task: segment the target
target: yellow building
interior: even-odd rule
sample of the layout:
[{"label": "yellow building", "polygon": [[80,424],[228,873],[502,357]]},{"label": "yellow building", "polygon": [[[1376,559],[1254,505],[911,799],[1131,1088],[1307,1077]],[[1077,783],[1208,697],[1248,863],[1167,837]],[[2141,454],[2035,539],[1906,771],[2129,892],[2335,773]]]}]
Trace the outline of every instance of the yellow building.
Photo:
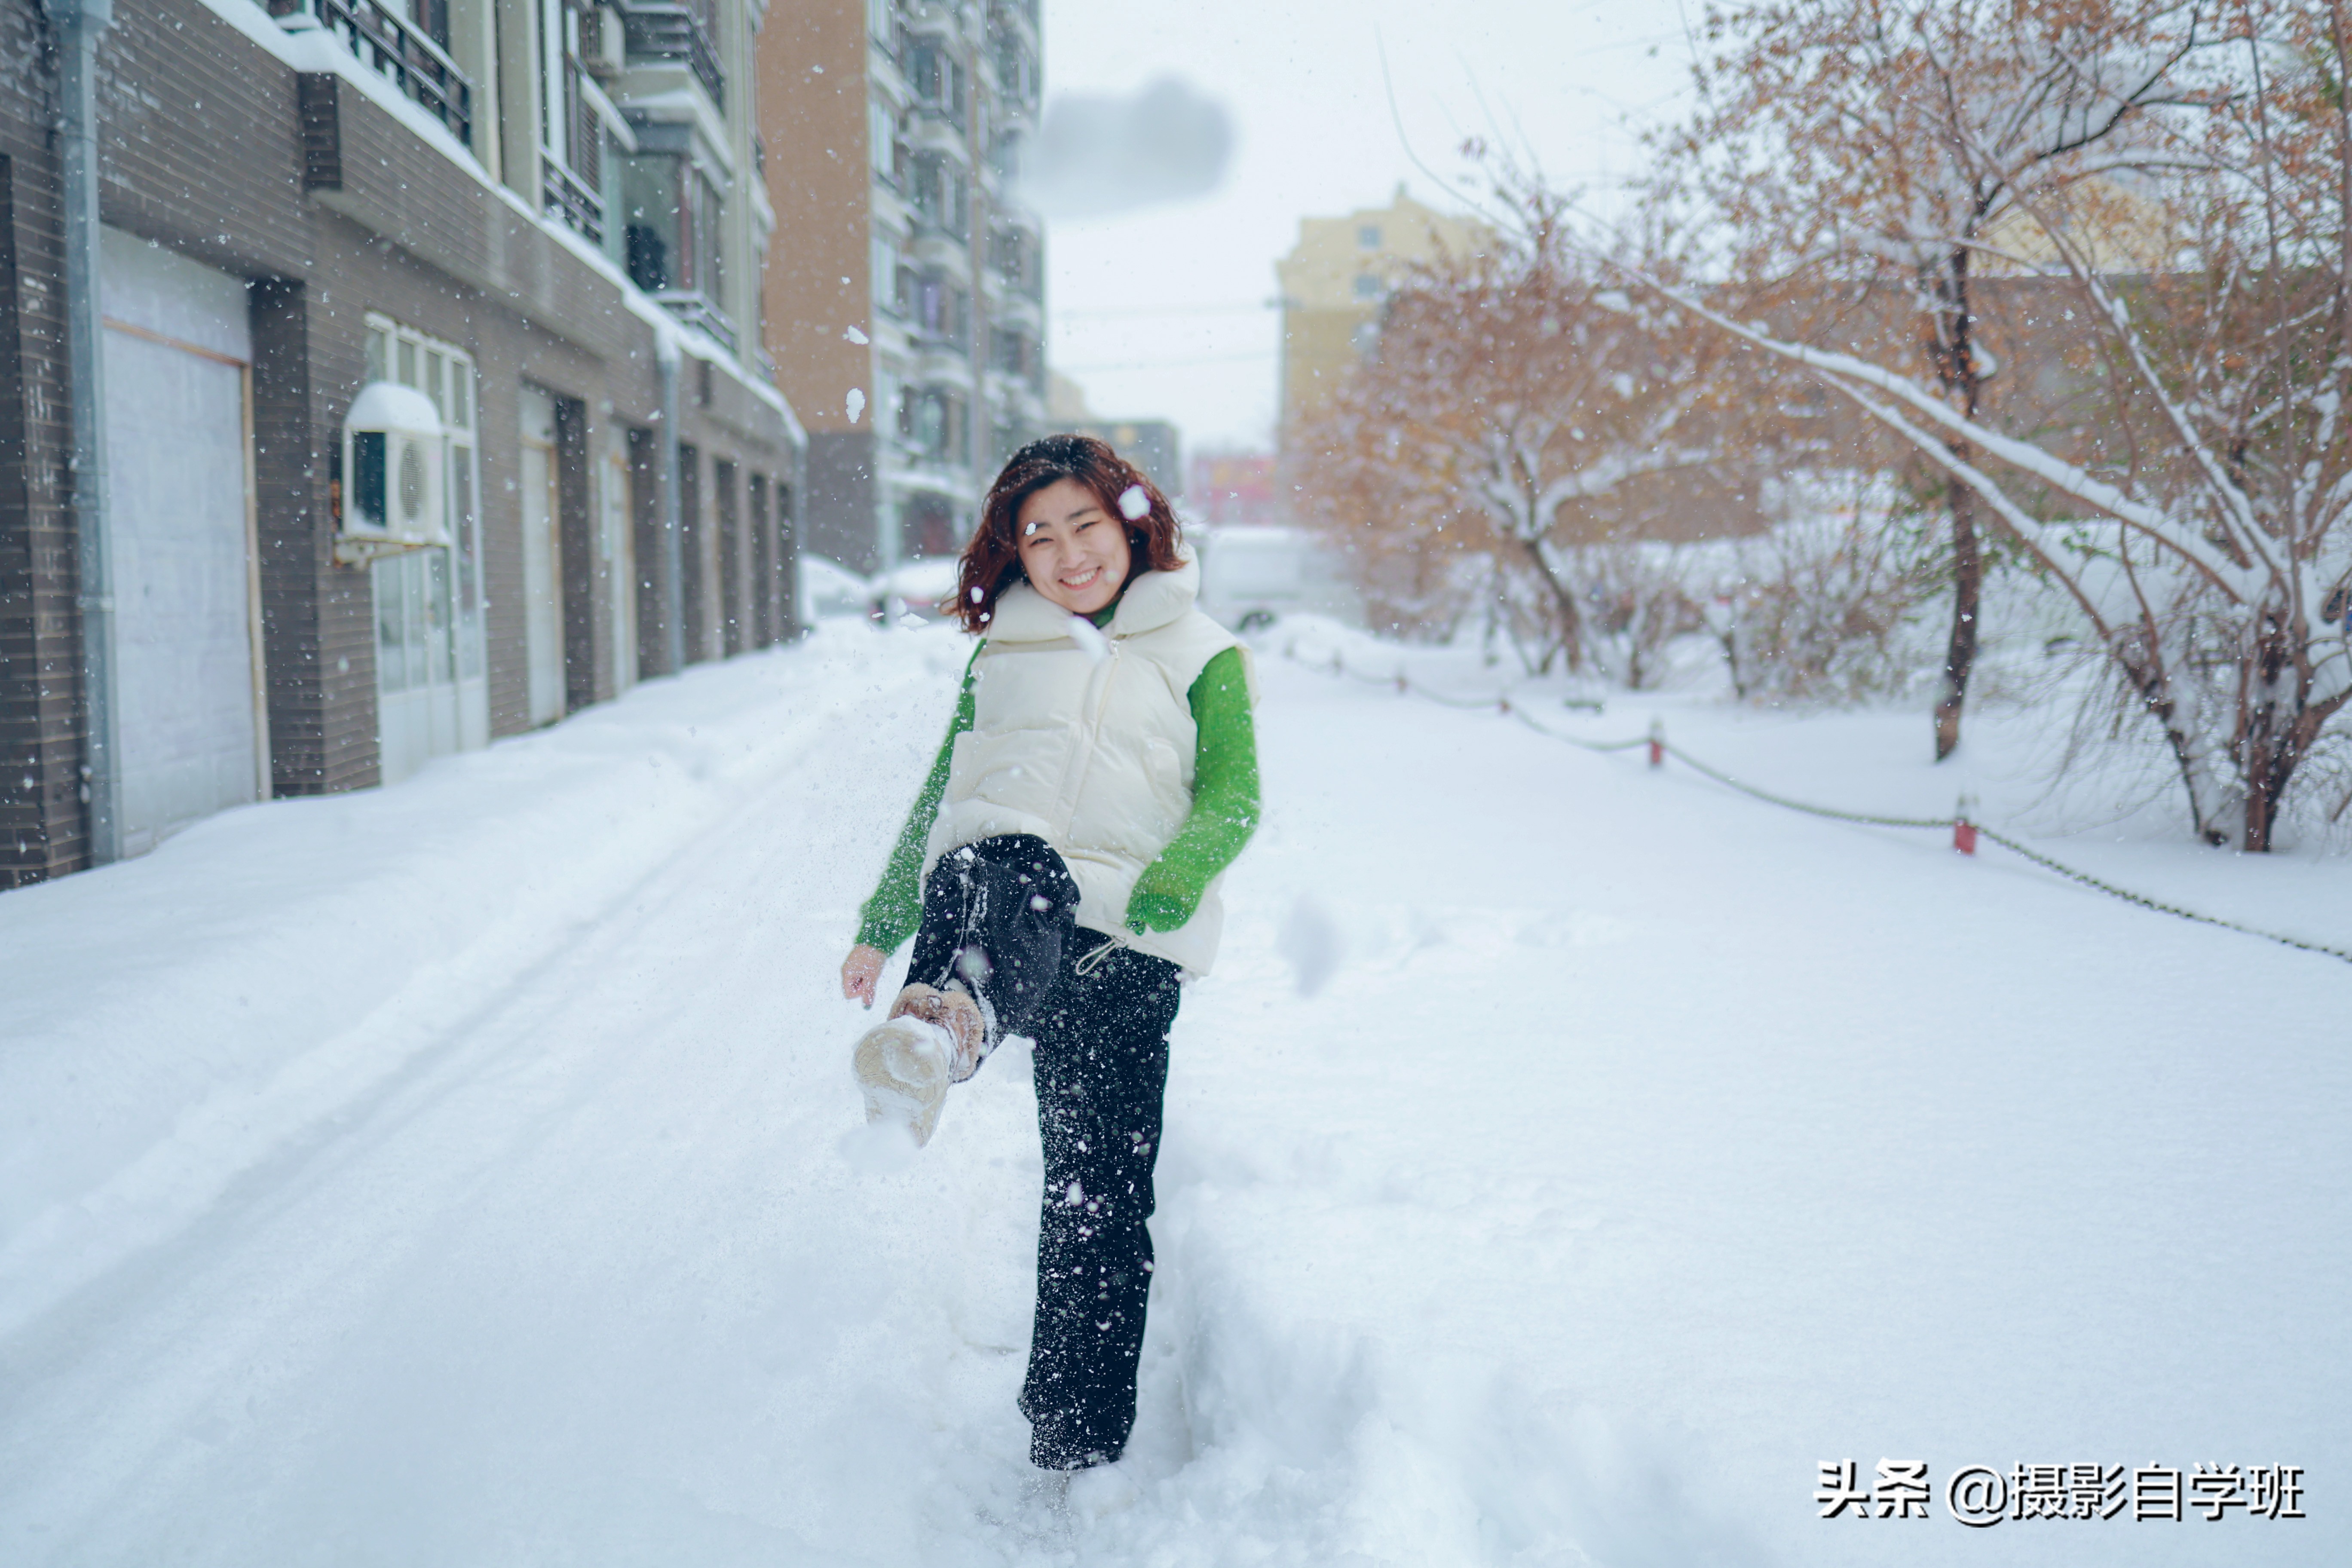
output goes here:
[{"label": "yellow building", "polygon": [[1486,239],[1484,226],[1436,212],[1411,199],[1402,183],[1388,207],[1358,210],[1339,218],[1303,217],[1298,242],[1276,265],[1283,313],[1281,416],[1286,433],[1299,416],[1316,407],[1374,343],[1389,292],[1419,265],[1470,252]]}]

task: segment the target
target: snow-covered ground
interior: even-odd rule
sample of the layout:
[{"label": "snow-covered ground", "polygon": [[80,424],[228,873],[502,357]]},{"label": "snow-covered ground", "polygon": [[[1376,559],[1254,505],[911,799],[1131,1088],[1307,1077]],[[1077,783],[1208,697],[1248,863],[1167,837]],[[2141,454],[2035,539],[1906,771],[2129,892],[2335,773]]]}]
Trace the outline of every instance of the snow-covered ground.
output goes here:
[{"label": "snow-covered ground", "polygon": [[[1675,769],[1580,752],[1490,714],[1452,711],[1266,655],[1261,665],[1267,826],[1230,881],[1226,954],[1178,1021],[1132,1510],[1076,1524],[1024,1500],[1025,1428],[1012,1407],[1027,1332],[1037,1158],[1024,1056],[1012,1047],[956,1096],[931,1147],[894,1164],[856,1139],[845,1047],[863,1020],[834,990],[852,918],[949,710],[960,637],[835,624],[798,648],[706,669],[375,794],[231,812],[136,862],[0,898],[13,1004],[0,1040],[0,1561],[22,1564],[1440,1563],[2332,1563],[2347,1560],[2352,1282],[2352,966],[2128,908],[1999,855],[1779,813]],[[2344,859],[2222,856],[2047,795],[2021,713],[1972,730],[1967,782],[2052,851],[2136,887],[2337,944],[2352,939]],[[1962,773],[1927,766],[1917,714],[1755,715],[1686,698],[1538,715],[1577,734],[1637,733],[1661,710],[1676,742],[1762,784],[1879,812],[1946,812]],[[1942,1482],[1961,1465],[2302,1466],[2305,1521],[1953,1522]],[[1937,1489],[1928,1521],[1816,1519],[1821,1463],[1924,1460]],[[1458,658],[1427,679],[1475,685]]]}]

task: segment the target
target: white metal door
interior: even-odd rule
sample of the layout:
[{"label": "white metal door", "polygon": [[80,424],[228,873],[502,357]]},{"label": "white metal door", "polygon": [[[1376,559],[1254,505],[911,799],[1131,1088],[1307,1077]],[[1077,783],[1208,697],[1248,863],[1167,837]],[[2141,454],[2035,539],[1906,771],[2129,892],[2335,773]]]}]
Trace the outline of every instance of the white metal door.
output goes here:
[{"label": "white metal door", "polygon": [[110,228],[101,237],[106,430],[110,486],[110,531],[116,573],[116,700],[121,740],[121,822],[124,854],[142,854],[174,830],[222,808],[261,797],[268,779],[250,479],[247,375],[250,349],[244,281]]},{"label": "white metal door", "polygon": [[552,397],[536,388],[522,389],[520,481],[524,574],[529,721],[537,726],[563,717],[565,696],[562,582]]},{"label": "white metal door", "polygon": [[449,550],[426,548],[377,563],[372,572],[375,604],[381,782],[390,784],[410,775],[433,757],[460,750],[459,700],[455,676],[454,615]]}]

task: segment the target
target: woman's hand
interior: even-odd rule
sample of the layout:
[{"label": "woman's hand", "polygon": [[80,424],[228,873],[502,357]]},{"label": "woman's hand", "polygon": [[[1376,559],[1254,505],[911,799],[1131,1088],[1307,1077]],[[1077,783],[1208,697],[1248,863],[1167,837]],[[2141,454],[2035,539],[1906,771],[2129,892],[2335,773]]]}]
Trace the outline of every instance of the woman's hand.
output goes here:
[{"label": "woman's hand", "polygon": [[1187,924],[1197,908],[1203,889],[1191,885],[1188,879],[1162,860],[1156,860],[1143,870],[1131,892],[1124,923],[1129,931],[1140,936],[1148,931],[1173,931]]},{"label": "woman's hand", "polygon": [[870,1010],[875,1002],[878,977],[887,962],[887,955],[870,945],[859,944],[852,949],[842,967],[842,985],[845,997],[859,1001]]}]

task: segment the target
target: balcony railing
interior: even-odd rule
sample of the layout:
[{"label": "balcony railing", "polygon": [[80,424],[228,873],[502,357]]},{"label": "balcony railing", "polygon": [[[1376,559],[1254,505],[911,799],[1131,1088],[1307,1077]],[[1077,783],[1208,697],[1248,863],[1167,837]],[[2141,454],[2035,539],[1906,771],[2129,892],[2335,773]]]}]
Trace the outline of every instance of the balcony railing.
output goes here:
[{"label": "balcony railing", "polygon": [[738,347],[736,331],[730,319],[701,291],[656,291],[655,300],[677,316],[682,324],[701,329],[732,353]]},{"label": "balcony railing", "polygon": [[604,208],[599,196],[552,156],[541,156],[542,211],[561,220],[593,245],[602,245],[604,237]]},{"label": "balcony railing", "polygon": [[461,143],[471,146],[472,84],[445,51],[403,14],[374,0],[266,0],[270,16],[282,19],[306,14],[342,40],[361,61],[390,79],[405,94],[439,120]]},{"label": "balcony railing", "polygon": [[651,3],[647,0],[630,0],[623,13],[626,55],[633,60],[646,59],[687,64],[709,92],[715,107],[725,109],[725,84],[715,43],[715,5],[712,0],[688,0],[684,3]]}]

